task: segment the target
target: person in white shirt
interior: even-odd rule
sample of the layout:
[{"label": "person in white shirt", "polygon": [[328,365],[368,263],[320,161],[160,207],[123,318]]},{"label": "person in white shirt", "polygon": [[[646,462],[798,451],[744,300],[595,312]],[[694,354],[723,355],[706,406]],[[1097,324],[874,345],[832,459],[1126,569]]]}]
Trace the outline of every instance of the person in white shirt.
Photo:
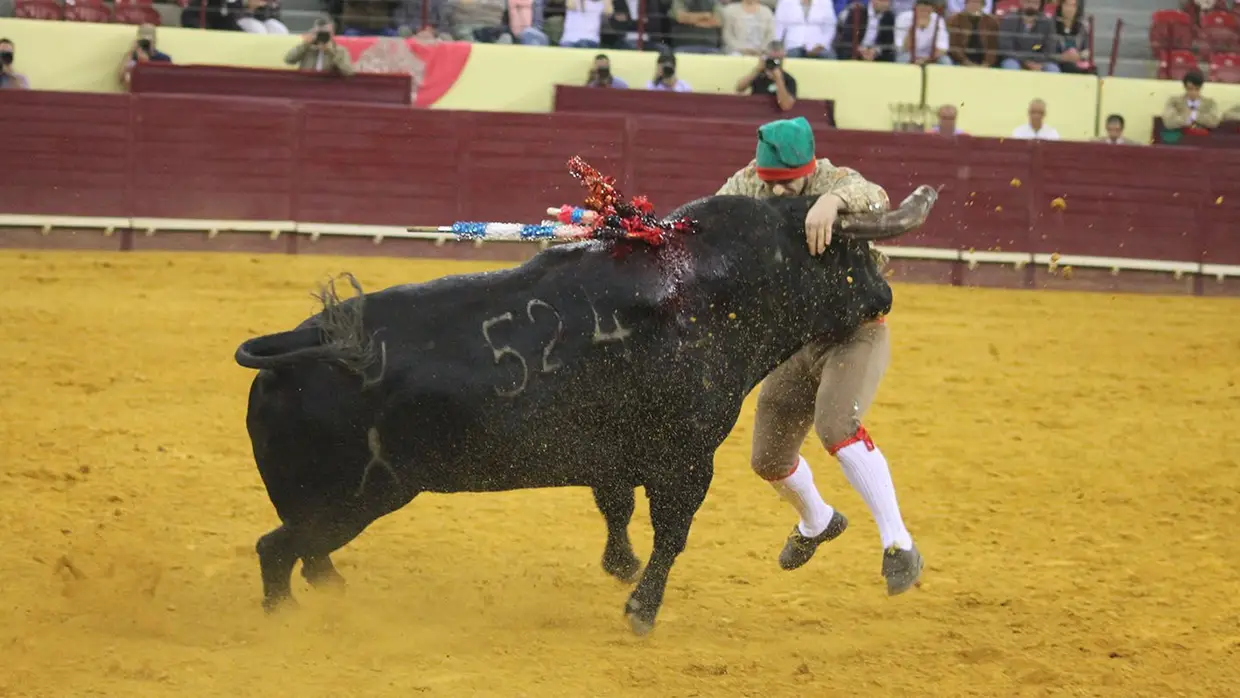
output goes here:
[{"label": "person in white shirt", "polygon": [[948,52],[949,48],[949,31],[941,15],[935,12],[933,0],[917,0],[914,10],[902,13],[896,18],[895,35],[897,50],[897,62],[921,65],[936,63],[944,65],[952,65]]},{"label": "person in white shirt", "polygon": [[787,57],[801,57],[834,58],[832,47],[836,35],[837,21],[833,0],[778,0],[775,12],[775,37],[782,37]]},{"label": "person in white shirt", "polygon": [[1035,99],[1030,104],[1028,110],[1029,122],[1014,129],[1011,137],[1019,139],[1046,140],[1060,140],[1060,136],[1054,128],[1044,123],[1046,112],[1046,103],[1040,99]]},{"label": "person in white shirt", "polygon": [[602,22],[604,17],[614,14],[613,4],[611,0],[567,0],[564,20],[564,28],[559,44],[564,47],[587,48],[596,48],[600,47]]}]

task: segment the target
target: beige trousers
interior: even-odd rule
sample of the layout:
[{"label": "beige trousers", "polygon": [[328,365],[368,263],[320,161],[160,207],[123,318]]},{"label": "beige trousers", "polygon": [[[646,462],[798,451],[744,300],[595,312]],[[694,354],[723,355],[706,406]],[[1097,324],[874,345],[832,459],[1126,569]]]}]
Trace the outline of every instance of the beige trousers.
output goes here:
[{"label": "beige trousers", "polygon": [[798,462],[798,453],[812,425],[823,446],[828,449],[853,437],[861,425],[861,419],[872,402],[890,359],[889,331],[886,324],[874,321],[864,325],[844,343],[836,346],[826,346],[818,341],[809,344],[767,376],[760,387],[751,459],[751,467],[761,477],[768,480],[778,480],[788,475]]}]

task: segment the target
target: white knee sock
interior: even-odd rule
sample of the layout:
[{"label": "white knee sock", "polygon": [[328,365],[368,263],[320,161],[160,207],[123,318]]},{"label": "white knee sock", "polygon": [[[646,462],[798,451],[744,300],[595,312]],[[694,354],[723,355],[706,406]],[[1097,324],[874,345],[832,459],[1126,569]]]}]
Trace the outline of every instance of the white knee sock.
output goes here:
[{"label": "white knee sock", "polygon": [[798,464],[790,474],[781,479],[769,481],[776,491],[795,508],[800,516],[798,527],[802,535],[813,537],[819,535],[826,529],[834,514],[834,509],[825,502],[814,484],[811,468],[803,457],[798,456]]},{"label": "white knee sock", "polygon": [[831,449],[840,462],[846,477],[868,506],[877,525],[884,549],[894,545],[905,550],[912,549],[912,539],[902,520],[888,464],[881,452],[872,442],[862,427],[854,437]]}]

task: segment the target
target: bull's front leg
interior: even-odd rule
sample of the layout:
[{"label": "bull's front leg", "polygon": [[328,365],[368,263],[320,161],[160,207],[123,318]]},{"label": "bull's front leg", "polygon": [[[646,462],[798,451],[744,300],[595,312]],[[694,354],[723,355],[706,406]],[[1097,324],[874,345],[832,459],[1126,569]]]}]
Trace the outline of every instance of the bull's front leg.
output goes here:
[{"label": "bull's front leg", "polygon": [[641,566],[641,562],[634,553],[628,534],[628,528],[635,506],[635,488],[622,484],[617,486],[594,487],[593,492],[596,503],[605,520],[607,528],[607,539],[602,561],[604,571],[623,582],[630,584],[637,581]]},{"label": "bull's front leg", "polygon": [[646,484],[646,489],[650,504],[650,513],[654,536],[651,558],[637,586],[627,601],[625,612],[632,631],[643,636],[653,630],[655,619],[661,606],[670,571],[677,557],[685,548],[693,517],[705,498],[713,475],[713,458],[707,457],[678,462],[674,479],[664,482]]}]

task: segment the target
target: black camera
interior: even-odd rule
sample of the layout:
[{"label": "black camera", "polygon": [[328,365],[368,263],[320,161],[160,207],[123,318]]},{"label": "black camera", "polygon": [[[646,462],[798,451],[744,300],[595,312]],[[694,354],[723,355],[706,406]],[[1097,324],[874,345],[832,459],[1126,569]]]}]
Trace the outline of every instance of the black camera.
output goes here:
[{"label": "black camera", "polygon": [[331,37],[330,32],[323,30],[317,31],[315,42],[317,44],[326,44],[330,41]]},{"label": "black camera", "polygon": [[610,66],[601,66],[596,69],[596,75],[599,80],[606,80],[610,78]]},{"label": "black camera", "polygon": [[676,69],[674,64],[670,63],[662,63],[660,66],[660,73],[663,78],[668,79],[673,77]]},{"label": "black camera", "polygon": [[152,51],[151,43],[149,39],[140,39],[137,43],[138,48],[149,55]]},{"label": "black camera", "polygon": [[14,58],[14,54],[9,51],[0,52],[0,64],[6,65],[12,65]]},{"label": "black camera", "polygon": [[767,58],[765,62],[765,68],[769,71],[777,69],[781,67],[781,60],[776,58]]}]

